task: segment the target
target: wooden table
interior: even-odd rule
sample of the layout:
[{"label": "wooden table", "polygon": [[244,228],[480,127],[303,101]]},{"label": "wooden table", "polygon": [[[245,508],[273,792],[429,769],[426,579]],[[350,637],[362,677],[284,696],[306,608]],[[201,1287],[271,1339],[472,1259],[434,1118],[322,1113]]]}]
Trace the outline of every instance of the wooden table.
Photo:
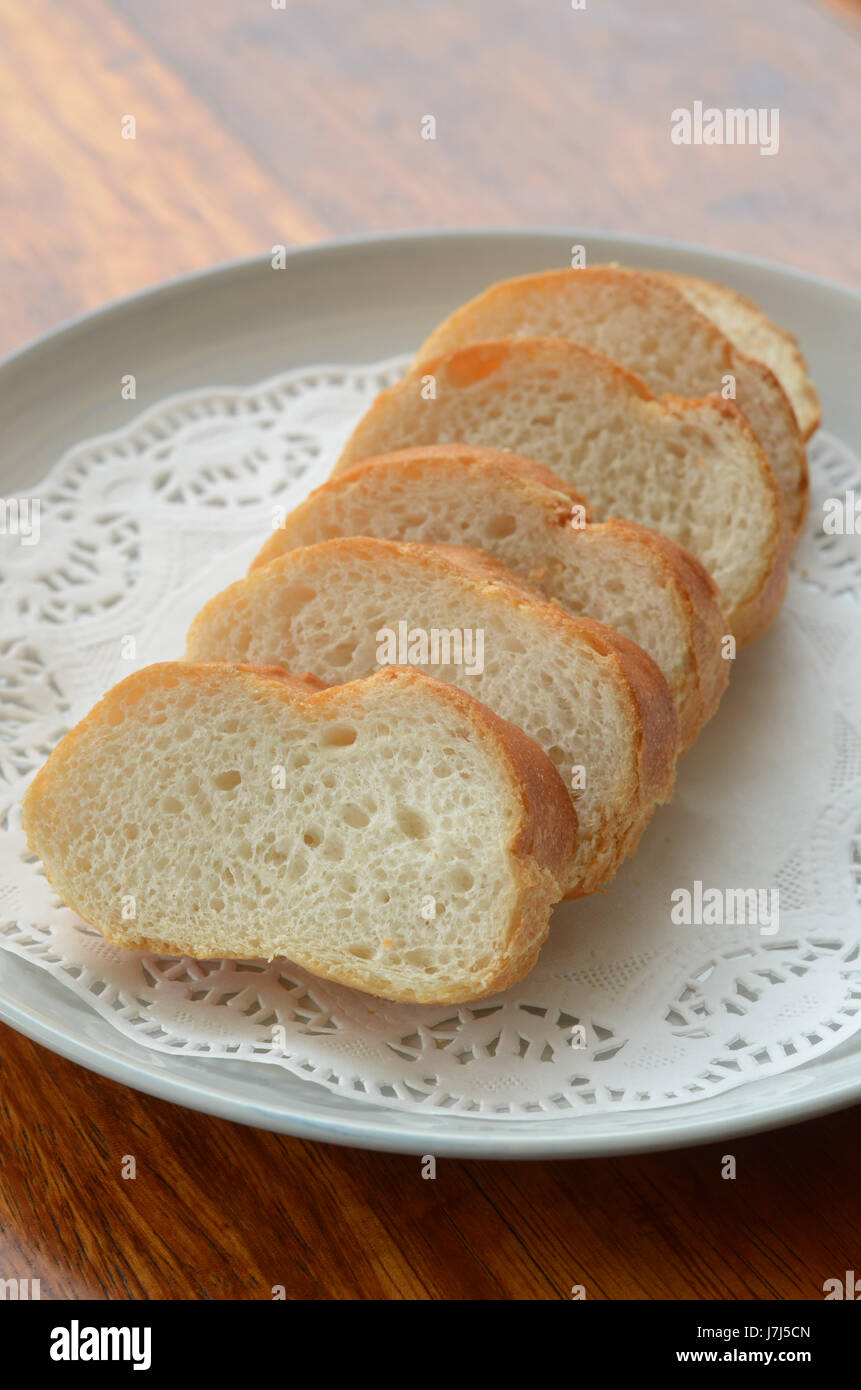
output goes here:
[{"label": "wooden table", "polygon": [[[727,0],[719,6],[587,0],[587,8],[506,0],[409,6],[401,0],[289,0],[278,10],[265,1],[31,0],[0,11],[0,349],[9,351],[68,316],[179,272],[272,247],[369,229],[441,225],[573,225],[676,237],[751,252],[861,284],[861,200],[857,140],[861,28],[854,0],[824,6],[802,0]],[[576,1163],[439,1163],[436,1181],[422,1180],[419,1159],[310,1145],[216,1121],[124,1090],[0,1028],[0,1277],[39,1278],[44,1298],[267,1299],[277,1283],[293,1298],[567,1299],[576,1283],[592,1298],[821,1298],[823,1280],[861,1267],[860,1110],[773,1134],[674,1154]],[[780,151],[770,159],[747,147],[676,147],[669,140],[670,111],[700,99],[707,105],[780,108]],[[736,1181],[720,1177],[724,1151],[737,1158]],[[437,119],[436,142],[420,139],[425,115]],[[137,1157],[134,1183],[120,1176],[126,1154]],[[136,140],[120,138],[127,115],[135,116]]]}]

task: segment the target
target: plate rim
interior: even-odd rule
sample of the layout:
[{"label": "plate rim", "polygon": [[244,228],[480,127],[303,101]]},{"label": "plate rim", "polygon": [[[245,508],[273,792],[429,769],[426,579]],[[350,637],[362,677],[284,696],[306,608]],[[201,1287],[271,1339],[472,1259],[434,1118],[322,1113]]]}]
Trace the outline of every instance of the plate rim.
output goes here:
[{"label": "plate rim", "polygon": [[[577,235],[585,239],[612,241],[633,247],[646,247],[695,256],[706,256],[817,286],[822,289],[858,300],[861,309],[861,289],[816,272],[804,270],[786,263],[755,255],[673,238],[617,232],[602,228],[580,228],[575,231],[565,226],[527,227],[503,224],[485,228],[460,228],[446,224],[433,228],[411,228],[389,231],[356,233],[314,242],[284,247],[289,258],[346,252],[366,246],[380,247],[384,243],[399,244],[427,240],[476,240],[523,236],[543,240]],[[168,297],[207,279],[243,273],[269,262],[272,256],[259,252],[188,270],[110,300],[94,308],[63,318],[55,325],[0,356],[0,373],[58,337],[88,326],[96,319],[105,319],[134,307],[140,302],[164,296]]]},{"label": "plate rim", "polygon": [[[189,1063],[190,1076],[170,1076],[152,1070],[147,1047],[130,1040],[138,1056],[127,1059],[104,1043],[93,1044],[32,1006],[19,1006],[0,984],[0,1020],[37,1043],[87,1069],[142,1093],[223,1119],[292,1136],[354,1147],[417,1154],[432,1146],[435,1154],[470,1159],[574,1159],[668,1150],[753,1134],[825,1115],[861,1102],[861,1075],[819,1086],[806,1098],[791,1095],[719,1118],[698,1115],[698,1103],[646,1112],[656,1119],[641,1130],[617,1130],[610,1111],[603,1128],[580,1134],[569,1129],[554,1135],[554,1120],[517,1120],[523,1134],[513,1131],[513,1120],[502,1133],[494,1121],[476,1122],[475,1134],[445,1133],[446,1116],[435,1113],[381,1111],[338,1116],[315,1114],[314,1102],[291,1096],[287,1107],[270,1109],[218,1090],[215,1082],[193,1075],[194,1059],[178,1056],[174,1061]],[[502,225],[485,228],[435,227],[359,233],[285,248],[288,258],[336,257],[412,243],[502,240],[509,237],[539,242],[575,237],[586,242],[614,242],[633,251],[644,248],[682,257],[706,257],[804,285],[852,301],[861,314],[861,289],[820,274],[754,255],[671,238],[567,226],[530,227]],[[239,277],[271,263],[271,255],[261,252],[186,271],[62,320],[0,358],[0,384],[8,368],[25,366],[27,358],[56,343],[141,307],[192,291],[215,279]],[[415,1128],[393,1125],[388,1117],[408,1115]]]},{"label": "plate rim", "polygon": [[[156,1098],[224,1120],[294,1137],[350,1147],[422,1155],[432,1143],[435,1156],[471,1159],[527,1160],[593,1158],[672,1150],[751,1135],[810,1120],[849,1107],[861,1100],[861,1078],[838,1083],[810,1098],[811,1104],[790,1098],[718,1121],[696,1115],[696,1103],[645,1112],[658,1118],[670,1114],[681,1123],[639,1131],[577,1135],[553,1133],[554,1120],[517,1120],[524,1134],[494,1133],[494,1121],[471,1136],[444,1133],[436,1128],[446,1119],[437,1112],[411,1112],[411,1118],[424,1120],[428,1128],[415,1136],[384,1123],[388,1115],[409,1113],[381,1110],[378,1118],[356,1114],[356,1118],[314,1118],[313,1108],[291,1099],[290,1113],[250,1104],[241,1114],[241,1101],[218,1092],[207,1080],[161,1076],[146,1069],[146,1048],[131,1040],[142,1061],[124,1059],[82,1040],[32,1012],[15,1017],[16,1008],[0,996],[0,1020],[27,1037],[88,1070]],[[612,1122],[612,1112],[607,1113],[608,1129]]]}]

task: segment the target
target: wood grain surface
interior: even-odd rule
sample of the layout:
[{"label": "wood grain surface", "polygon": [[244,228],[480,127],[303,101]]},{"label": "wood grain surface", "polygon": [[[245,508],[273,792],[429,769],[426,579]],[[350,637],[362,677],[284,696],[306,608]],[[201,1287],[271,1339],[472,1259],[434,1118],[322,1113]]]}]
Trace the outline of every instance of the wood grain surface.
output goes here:
[{"label": "wood grain surface", "polygon": [[[183,271],[272,247],[367,230],[443,225],[562,225],[677,237],[770,257],[861,285],[861,186],[858,143],[861,34],[856,1],[768,0],[681,5],[675,0],[589,0],[582,11],[563,0],[441,0],[419,5],[396,0],[256,0],[27,0],[1,0],[0,16],[0,350],[9,351],[75,313]],[[821,1298],[823,1281],[861,1267],[861,1111],[855,1110],[773,1134],[674,1154],[572,1163],[468,1163],[440,1160],[435,1180],[422,1179],[420,1160],[309,1144],[234,1126],[143,1097],[87,1072],[0,1027],[0,1278],[38,1278],[48,1299],[268,1299],[279,1284],[291,1299],[567,1299],[576,1283],[593,1299]],[[675,147],[669,140],[671,110],[694,103],[780,109],[780,150],[773,158],[743,147]],[[722,1154],[736,1155],[737,1179],[721,1178]],[[436,118],[437,140],[420,138],[426,115]],[[123,118],[135,116],[136,139],[122,139]],[[136,1178],[121,1176],[125,1154],[136,1157]]]}]

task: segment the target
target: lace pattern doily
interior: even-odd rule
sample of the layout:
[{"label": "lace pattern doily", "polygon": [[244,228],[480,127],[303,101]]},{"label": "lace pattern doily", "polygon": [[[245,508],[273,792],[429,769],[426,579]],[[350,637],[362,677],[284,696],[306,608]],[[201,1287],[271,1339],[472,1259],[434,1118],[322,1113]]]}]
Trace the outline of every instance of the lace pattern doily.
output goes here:
[{"label": "lace pattern doily", "polygon": [[[112,435],[84,443],[61,458],[39,490],[42,543],[25,547],[15,535],[0,536],[0,576],[5,596],[0,651],[0,945],[53,975],[124,1034],[148,1048],[191,1056],[250,1060],[282,1067],[344,1095],[400,1109],[549,1120],[577,1109],[637,1109],[690,1102],[802,1064],[845,1042],[861,1025],[861,642],[861,538],[822,533],[822,501],[861,486],[861,462],[839,441],[821,432],[812,445],[812,514],[796,557],[787,604],[776,628],[739,658],[720,711],[681,765],[676,796],[655,816],[638,852],[607,893],[559,908],[538,965],[520,986],[470,1007],[395,1006],[316,979],[290,963],[180,961],[111,947],[56,898],[22,836],[18,803],[27,783],[59,739],[112,683],[149,662],[181,655],[186,625],[206,598],[242,574],[277,515],[325,478],[345,436],[378,390],[401,376],[401,359],[366,368],[326,367],[290,372],[250,390],[214,389],[171,398]],[[749,926],[674,926],[669,919],[671,893],[696,881],[721,887],[777,887],[780,895],[780,930],[768,936]]]}]

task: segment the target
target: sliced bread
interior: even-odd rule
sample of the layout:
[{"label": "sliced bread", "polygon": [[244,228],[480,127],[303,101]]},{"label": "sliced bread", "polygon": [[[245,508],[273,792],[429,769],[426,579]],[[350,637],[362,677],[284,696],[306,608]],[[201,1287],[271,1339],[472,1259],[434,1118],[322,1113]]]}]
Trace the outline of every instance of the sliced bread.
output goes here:
[{"label": "sliced bread", "polygon": [[792,406],[803,437],[808,440],[821,422],[821,406],[805,360],[796,338],[786,330],[779,327],[753,302],[721,284],[695,277],[664,272],[651,272],[672,283],[698,310],[712,321],[744,354],[765,364],[779,380]]},{"label": "sliced bread", "polygon": [[577,822],[566,787],[545,755],[519,731],[465,694],[418,672],[389,670],[330,690],[254,666],[178,663],[151,666],[123,680],[63,739],[26,793],[24,822],[30,844],[62,899],[116,945],[200,958],[288,958],[315,974],[392,1000],[451,1003],[478,999],[519,981],[536,959],[572,850]]},{"label": "sliced bread", "polygon": [[[708,570],[718,588],[729,631],[744,643],[764,632],[778,612],[786,587],[789,545],[780,494],[764,453],[743,416],[732,403],[716,398],[695,402],[673,398],[655,399],[637,378],[602,355],[563,338],[513,339],[462,348],[412,370],[401,382],[381,393],[353,432],[333,472],[337,474],[356,463],[402,448],[454,442],[512,450],[541,461],[587,499],[594,519],[624,518],[650,527],[684,547]],[[427,376],[432,376],[436,396],[427,398]]]},{"label": "sliced bread", "polygon": [[572,613],[589,616],[623,633],[646,651],[663,671],[677,704],[681,749],[687,748],[715,710],[728,679],[729,662],[722,657],[721,640],[726,629],[715,586],[703,567],[687,552],[653,530],[622,520],[590,525],[586,503],[549,470],[511,453],[459,445],[447,445],[400,451],[354,466],[314,491],[272,534],[252,564],[252,570],[291,550],[334,537],[367,535],[399,540],[475,546],[497,557],[511,570]]},{"label": "sliced bread", "polygon": [[808,478],[804,442],[789,399],[773,372],[763,363],[746,355],[672,283],[650,274],[610,265],[525,276],[496,284],[452,314],[426,339],[416,361],[424,364],[468,343],[521,336],[568,337],[605,354],[639,376],[653,393],[698,398],[731,389],[761,442],[784,495],[792,532],[800,530],[807,506]]},{"label": "sliced bread", "polygon": [[544,749],[570,788],[581,824],[566,884],[567,897],[592,891],[613,876],[624,855],[633,851],[657,802],[667,799],[672,790],[678,742],[676,711],[666,680],[650,658],[626,638],[589,619],[570,616],[481,551],[465,548],[414,544],[362,537],[330,540],[284,554],[223,591],[201,610],[189,631],[186,654],[189,659],[271,662],[295,669],[311,669],[328,684],[351,681],[387,664],[413,665],[468,692],[519,727]]}]

